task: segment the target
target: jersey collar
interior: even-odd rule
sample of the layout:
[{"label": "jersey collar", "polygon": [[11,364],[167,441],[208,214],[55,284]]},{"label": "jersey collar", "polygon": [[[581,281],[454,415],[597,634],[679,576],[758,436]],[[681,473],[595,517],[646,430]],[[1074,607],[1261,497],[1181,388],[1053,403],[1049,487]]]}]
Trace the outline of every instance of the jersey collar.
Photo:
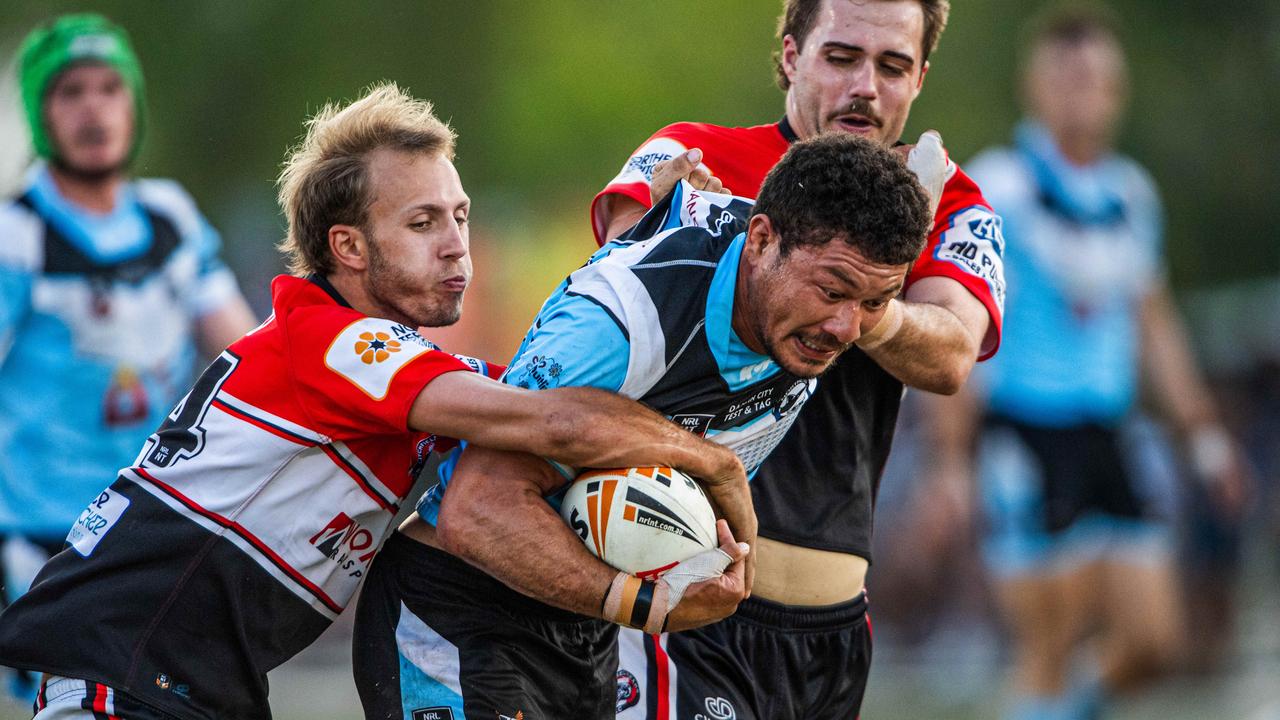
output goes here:
[{"label": "jersey collar", "polygon": [[789,144],[797,142],[799,138],[790,123],[788,118],[784,115],[782,119],[776,125],[780,133]]},{"label": "jersey collar", "polygon": [[333,299],[339,305],[346,308],[353,309],[352,307],[332,284],[324,277],[315,273],[306,275],[305,279],[317,286]]}]

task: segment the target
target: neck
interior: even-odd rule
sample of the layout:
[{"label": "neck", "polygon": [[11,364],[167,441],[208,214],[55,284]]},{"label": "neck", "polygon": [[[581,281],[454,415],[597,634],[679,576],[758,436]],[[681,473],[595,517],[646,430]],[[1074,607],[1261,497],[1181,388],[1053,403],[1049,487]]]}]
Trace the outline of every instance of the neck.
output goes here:
[{"label": "neck", "polygon": [[1092,134],[1084,133],[1052,132],[1054,139],[1062,156],[1074,165],[1083,167],[1091,165],[1100,159],[1107,150],[1109,143],[1104,139]]},{"label": "neck", "polygon": [[390,320],[416,328],[416,323],[380,301],[369,293],[362,273],[358,273],[345,268],[340,267],[324,277],[351,307],[366,316]]},{"label": "neck", "polygon": [[737,336],[749,349],[758,354],[766,354],[763,341],[758,334],[753,323],[749,322],[748,318],[752,317],[753,298],[750,292],[750,285],[747,280],[750,272],[750,268],[746,261],[746,256],[745,252],[740,260],[735,281],[735,291],[731,319],[731,328]]},{"label": "neck", "polygon": [[118,192],[124,181],[124,175],[118,172],[112,173],[101,178],[92,178],[77,174],[51,164],[49,167],[51,176],[58,191],[63,197],[72,203],[93,212],[106,214],[115,209]]}]

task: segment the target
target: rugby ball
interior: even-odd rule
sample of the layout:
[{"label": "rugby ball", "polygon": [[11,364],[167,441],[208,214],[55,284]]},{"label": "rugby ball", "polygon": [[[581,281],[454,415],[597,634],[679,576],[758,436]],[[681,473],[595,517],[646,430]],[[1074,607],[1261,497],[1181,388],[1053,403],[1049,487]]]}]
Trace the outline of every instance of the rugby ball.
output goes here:
[{"label": "rugby ball", "polygon": [[700,552],[717,547],[715,515],[699,484],[679,471],[664,467],[638,467],[621,469],[585,471],[577,477],[564,495],[561,506],[562,517],[580,537],[591,552],[608,564],[625,572],[645,578],[656,578],[680,562]]}]

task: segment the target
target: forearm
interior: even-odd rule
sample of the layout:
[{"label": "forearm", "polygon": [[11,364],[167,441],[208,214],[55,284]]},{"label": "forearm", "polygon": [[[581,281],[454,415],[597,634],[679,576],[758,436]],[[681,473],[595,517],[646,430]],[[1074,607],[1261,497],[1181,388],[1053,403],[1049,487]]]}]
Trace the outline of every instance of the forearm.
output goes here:
[{"label": "forearm", "polygon": [[671,466],[703,479],[713,479],[732,470],[731,464],[737,463],[731,451],[702,439],[680,428],[661,415],[638,403],[618,395],[590,388],[561,388],[534,393],[534,400],[539,405],[546,433],[545,446],[531,451],[574,467],[626,467],[644,465]]},{"label": "forearm", "polygon": [[947,308],[930,303],[895,300],[899,304],[903,323],[891,339],[875,347],[863,350],[884,369],[906,385],[931,392],[947,395],[956,393],[967,379],[976,361],[980,337],[971,333],[957,315]]},{"label": "forearm", "polygon": [[438,521],[438,539],[445,550],[459,556],[515,590],[547,604],[592,617],[601,617],[601,603],[617,571],[594,557],[545,500],[542,487],[518,478],[551,472],[540,459],[472,447],[464,454],[442,503]]},{"label": "forearm", "polygon": [[1141,320],[1143,350],[1141,357],[1148,384],[1173,425],[1184,435],[1189,435],[1197,429],[1216,424],[1218,420],[1215,404],[1197,369],[1191,350],[1188,337],[1166,289],[1161,287],[1150,294],[1143,304]]}]

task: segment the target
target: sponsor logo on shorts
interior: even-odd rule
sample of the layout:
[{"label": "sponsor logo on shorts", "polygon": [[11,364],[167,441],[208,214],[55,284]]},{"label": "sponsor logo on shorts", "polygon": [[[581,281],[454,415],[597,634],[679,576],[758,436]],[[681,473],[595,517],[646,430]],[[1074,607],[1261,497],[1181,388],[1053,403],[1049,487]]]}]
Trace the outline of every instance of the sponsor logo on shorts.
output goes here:
[{"label": "sponsor logo on shorts", "polygon": [[640,697],[640,689],[639,684],[635,676],[625,669],[619,669],[616,675],[617,685],[616,712],[619,713],[638,704]]},{"label": "sponsor logo on shorts", "polygon": [[451,707],[439,706],[438,707],[422,708],[411,710],[411,720],[454,720],[454,715]]},{"label": "sponsor logo on shorts", "polygon": [[509,716],[501,714],[497,714],[497,720],[524,720],[524,717],[522,711],[517,711],[514,716]]},{"label": "sponsor logo on shorts", "polygon": [[707,697],[704,701],[704,706],[707,714],[698,713],[693,720],[735,720],[736,716],[736,712],[729,701],[721,697]]}]

